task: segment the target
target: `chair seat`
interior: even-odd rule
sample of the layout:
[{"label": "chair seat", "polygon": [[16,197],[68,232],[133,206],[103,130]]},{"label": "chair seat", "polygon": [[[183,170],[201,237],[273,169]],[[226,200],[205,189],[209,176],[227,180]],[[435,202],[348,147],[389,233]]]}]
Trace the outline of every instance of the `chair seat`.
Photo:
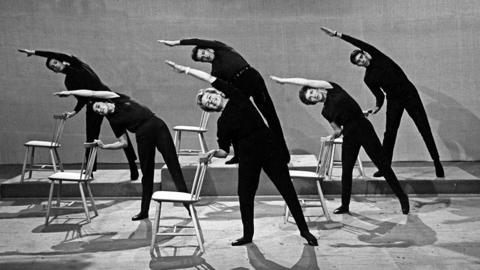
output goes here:
[{"label": "chair seat", "polygon": [[191,203],[199,201],[197,200],[192,199],[192,197],[191,193],[180,192],[170,191],[155,191],[152,196],[152,200],[158,201],[177,202],[189,202]]},{"label": "chair seat", "polygon": [[343,144],[343,137],[339,137],[335,139],[334,138],[334,143],[337,144]]},{"label": "chair seat", "polygon": [[49,147],[57,148],[61,146],[59,143],[57,143],[49,141],[43,141],[31,140],[33,141],[29,141],[24,144],[26,146],[42,147],[46,147],[51,148]]},{"label": "chair seat", "polygon": [[207,129],[196,126],[186,126],[178,125],[180,126],[175,126],[172,128],[176,131],[183,131],[198,132],[203,133],[208,131]]},{"label": "chair seat", "polygon": [[323,179],[323,177],[318,174],[319,173],[309,171],[291,170],[289,170],[291,178],[299,178],[315,180],[319,179]]},{"label": "chair seat", "polygon": [[78,171],[76,172],[58,172],[53,174],[48,177],[51,180],[73,181],[78,181],[76,182],[83,181],[89,181],[94,179],[90,176],[86,177],[86,176],[81,177],[84,179],[80,179],[80,172]]}]

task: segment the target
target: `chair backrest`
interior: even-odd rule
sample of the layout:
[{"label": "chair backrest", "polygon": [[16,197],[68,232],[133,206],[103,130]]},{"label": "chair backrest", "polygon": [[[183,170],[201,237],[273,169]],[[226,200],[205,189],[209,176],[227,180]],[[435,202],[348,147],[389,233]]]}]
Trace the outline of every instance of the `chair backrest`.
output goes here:
[{"label": "chair backrest", "polygon": [[58,143],[63,133],[64,128],[66,120],[66,115],[62,114],[55,114],[54,116],[53,114],[54,122],[54,127],[51,141],[52,145],[52,146]]},{"label": "chair backrest", "polygon": [[319,153],[317,158],[317,162],[316,173],[321,176],[325,178],[328,169],[328,165],[331,159],[331,157],[333,153],[333,141],[332,141],[327,137],[321,137],[321,141]]},{"label": "chair backrest", "polygon": [[91,177],[92,174],[96,156],[98,151],[98,144],[96,143],[91,142],[87,142],[83,144],[85,149],[89,149],[88,154],[89,155],[84,156],[82,163],[80,175],[80,180]]},{"label": "chair backrest", "polygon": [[203,129],[205,129],[208,123],[208,121],[210,114],[209,112],[203,111],[201,117],[199,127]]},{"label": "chair backrest", "polygon": [[203,154],[200,154],[198,158],[198,162],[195,174],[193,181],[191,192],[191,196],[192,200],[197,200],[199,199],[204,180],[204,179],[208,165],[210,159],[207,155]]}]

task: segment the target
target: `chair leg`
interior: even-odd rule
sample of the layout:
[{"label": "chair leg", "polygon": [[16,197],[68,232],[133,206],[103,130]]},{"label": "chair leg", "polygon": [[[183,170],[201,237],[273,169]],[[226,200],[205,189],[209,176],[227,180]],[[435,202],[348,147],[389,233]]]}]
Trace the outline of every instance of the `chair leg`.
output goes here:
[{"label": "chair leg", "polygon": [[198,136],[201,149],[202,153],[206,153],[208,150],[205,140],[203,133],[198,133]]},{"label": "chair leg", "polygon": [[21,178],[20,182],[23,183],[24,181],[25,173],[26,171],[26,167],[28,159],[29,151],[30,147],[26,146],[25,154],[22,168]]},{"label": "chair leg", "polygon": [[196,235],[197,241],[199,245],[202,252],[204,252],[203,239],[202,235],[200,231],[201,230],[196,211],[192,203],[191,205],[190,203],[189,208],[192,215],[192,219],[195,231],[196,231]]},{"label": "chair leg", "polygon": [[60,207],[61,198],[62,186],[62,182],[63,184],[62,180],[59,180],[59,183],[57,187],[57,207]]},{"label": "chair leg", "polygon": [[154,255],[154,250],[156,241],[156,237],[158,232],[160,219],[161,209],[161,204],[163,203],[156,201],[157,205],[155,216],[154,224],[152,227],[152,236],[150,248],[150,253],[153,257]]},{"label": "chair leg", "polygon": [[32,175],[34,164],[34,159],[35,147],[31,147],[30,157],[29,176],[29,180],[32,176]]},{"label": "chair leg", "polygon": [[176,149],[177,154],[181,153],[180,152],[181,138],[181,131],[176,130],[174,136],[174,142]]},{"label": "chair leg", "polygon": [[86,200],[85,195],[83,189],[82,182],[79,182],[79,188],[83,205],[87,219],[87,220],[90,224],[91,221],[89,213],[89,211]]},{"label": "chair leg", "polygon": [[96,205],[91,191],[90,182],[86,182],[85,184],[87,189],[88,195],[91,203],[91,207],[92,207],[96,217],[97,215],[98,217],[98,213]]},{"label": "chair leg", "polygon": [[60,170],[62,173],[64,170],[63,165],[60,158],[57,148],[55,148],[54,151],[56,158],[57,159]]},{"label": "chair leg", "polygon": [[47,207],[46,218],[45,222],[45,226],[48,226],[50,214],[51,208],[52,199],[53,195],[54,187],[54,182],[52,179],[51,181],[49,195],[49,197]]},{"label": "chair leg", "polygon": [[285,225],[288,221],[289,215],[290,217],[290,212],[288,207],[286,203],[284,203],[284,223]]},{"label": "chair leg", "polygon": [[321,181],[317,180],[317,188],[320,198],[322,208],[325,216],[327,220],[327,221],[331,221],[331,218],[327,208],[326,202],[324,197],[320,182]]},{"label": "chair leg", "polygon": [[52,148],[50,148],[49,151],[51,160],[54,173],[58,172],[57,171],[57,164],[56,166],[55,156],[54,152]]},{"label": "chair leg", "polygon": [[328,163],[328,180],[330,181],[332,178],[333,167],[334,161],[335,151],[336,147],[334,143],[333,142],[332,149],[329,165]]}]

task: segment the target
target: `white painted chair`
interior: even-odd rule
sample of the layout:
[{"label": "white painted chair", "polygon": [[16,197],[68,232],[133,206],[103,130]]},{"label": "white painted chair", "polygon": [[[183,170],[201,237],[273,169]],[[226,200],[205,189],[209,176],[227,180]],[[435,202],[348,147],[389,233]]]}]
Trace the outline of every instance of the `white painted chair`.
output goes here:
[{"label": "white painted chair", "polygon": [[[206,127],[209,119],[210,113],[205,111],[202,111],[200,122],[198,126],[188,126],[182,125],[174,126],[173,129],[175,132],[174,137],[174,141],[177,151],[177,155],[196,155],[199,153],[206,153],[208,150],[204,135],[208,130]],[[200,149],[182,149],[181,146],[182,133],[195,133],[199,139]]]},{"label": "white painted chair", "polygon": [[[335,152],[337,148],[337,146],[339,146],[343,144],[343,136],[335,139],[333,144],[332,147],[332,153],[330,161],[328,167],[328,171],[327,176],[328,174],[328,180],[331,180],[332,178],[333,167],[336,166],[340,166],[341,168],[341,161],[334,161]],[[365,175],[362,162],[359,155],[358,154],[357,159],[356,166],[358,170],[360,177],[364,177]]]},{"label": "white painted chair", "polygon": [[[171,191],[155,191],[152,196],[152,201],[156,203],[157,207],[156,209],[154,225],[152,227],[152,236],[150,249],[150,253],[154,256],[155,245],[157,236],[196,236],[197,241],[201,251],[204,252],[204,239],[195,207],[195,205],[200,199],[200,194],[208,164],[211,157],[204,154],[199,154],[198,162],[190,193]],[[163,202],[167,202],[184,204],[184,203],[188,204],[193,226],[176,225],[172,226],[160,226],[161,207]],[[178,228],[193,228],[196,232],[194,233],[178,231]],[[159,232],[159,227],[173,228],[171,232],[164,232],[166,231]]]},{"label": "white painted chair", "polygon": [[[32,171],[38,171],[53,170],[54,173],[56,173],[58,169],[63,172],[63,166],[57,149],[61,147],[59,141],[63,133],[64,125],[65,127],[66,117],[63,115],[55,115],[53,116],[55,124],[52,137],[50,141],[34,140],[29,141],[24,144],[26,148],[22,170],[21,174],[21,178],[20,182],[23,183],[25,178],[25,173],[29,171],[29,175],[28,179],[32,177]],[[45,164],[35,164],[34,157],[36,148],[45,149],[49,150],[50,159],[51,163]]]},{"label": "white painted chair", "polygon": [[[289,170],[292,181],[298,180],[302,180],[315,181],[317,189],[318,194],[318,198],[299,198],[300,203],[302,208],[311,207],[321,207],[323,211],[323,214],[328,221],[332,221],[326,204],[321,184],[325,178],[329,163],[331,159],[333,142],[332,142],[325,137],[321,137],[321,144],[318,156],[317,157],[317,165],[315,171]],[[285,211],[284,219],[284,223],[287,222],[290,215],[290,211],[285,203],[284,209]],[[319,201],[321,205],[315,204],[306,204],[310,201]]]},{"label": "white painted chair", "polygon": [[[80,171],[74,172],[58,172],[48,177],[51,182],[48,202],[45,225],[48,226],[51,210],[56,209],[84,209],[87,221],[90,222],[91,220],[83,186],[84,185],[86,187],[91,206],[96,216],[98,216],[98,212],[95,203],[90,186],[90,182],[94,180],[92,172],[94,165],[98,149],[98,145],[95,143],[84,143],[85,149],[90,149],[88,157],[84,157]],[[83,207],[60,206],[62,183],[63,181],[70,182],[75,182],[78,184]],[[52,207],[52,201],[54,190],[55,182],[58,182],[57,193],[57,202],[55,207]]]}]

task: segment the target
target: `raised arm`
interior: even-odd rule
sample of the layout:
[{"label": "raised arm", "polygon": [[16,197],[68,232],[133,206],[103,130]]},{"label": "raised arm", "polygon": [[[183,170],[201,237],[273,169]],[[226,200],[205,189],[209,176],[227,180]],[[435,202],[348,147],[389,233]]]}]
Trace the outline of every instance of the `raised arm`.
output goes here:
[{"label": "raised arm", "polygon": [[24,53],[29,57],[29,56],[33,55],[41,57],[49,58],[53,58],[58,60],[61,61],[72,62],[76,59],[73,56],[62,53],[49,51],[32,50],[28,49],[18,49],[19,52]]},{"label": "raised arm", "polygon": [[55,92],[54,95],[61,97],[66,97],[71,95],[79,97],[93,98],[102,99],[109,99],[118,97],[120,96],[116,93],[111,91],[99,91],[85,90],[81,89],[83,90],[77,90],[65,91]]},{"label": "raised arm", "polygon": [[180,65],[166,59],[165,63],[170,66],[176,71],[179,73],[184,73],[200,80],[210,83],[210,84],[214,82],[217,78],[203,71],[192,68],[185,66]]},{"label": "raised arm", "polygon": [[307,86],[313,88],[332,89],[333,87],[329,82],[321,80],[313,80],[301,78],[283,78],[275,76],[270,76],[271,79],[276,82],[280,84],[290,84],[303,86]]},{"label": "raised arm", "polygon": [[367,52],[373,56],[374,55],[382,54],[383,56],[383,53],[373,46],[363,41],[357,39],[350,36],[325,27],[321,27],[321,30],[331,37],[336,37],[344,40],[348,42],[362,50],[366,51]]},{"label": "raised arm", "polygon": [[197,46],[205,48],[211,48],[213,49],[229,47],[227,45],[221,42],[213,40],[207,40],[195,38],[191,39],[173,40],[159,40],[157,41],[171,47],[176,46],[182,46],[180,45],[187,46]]}]

